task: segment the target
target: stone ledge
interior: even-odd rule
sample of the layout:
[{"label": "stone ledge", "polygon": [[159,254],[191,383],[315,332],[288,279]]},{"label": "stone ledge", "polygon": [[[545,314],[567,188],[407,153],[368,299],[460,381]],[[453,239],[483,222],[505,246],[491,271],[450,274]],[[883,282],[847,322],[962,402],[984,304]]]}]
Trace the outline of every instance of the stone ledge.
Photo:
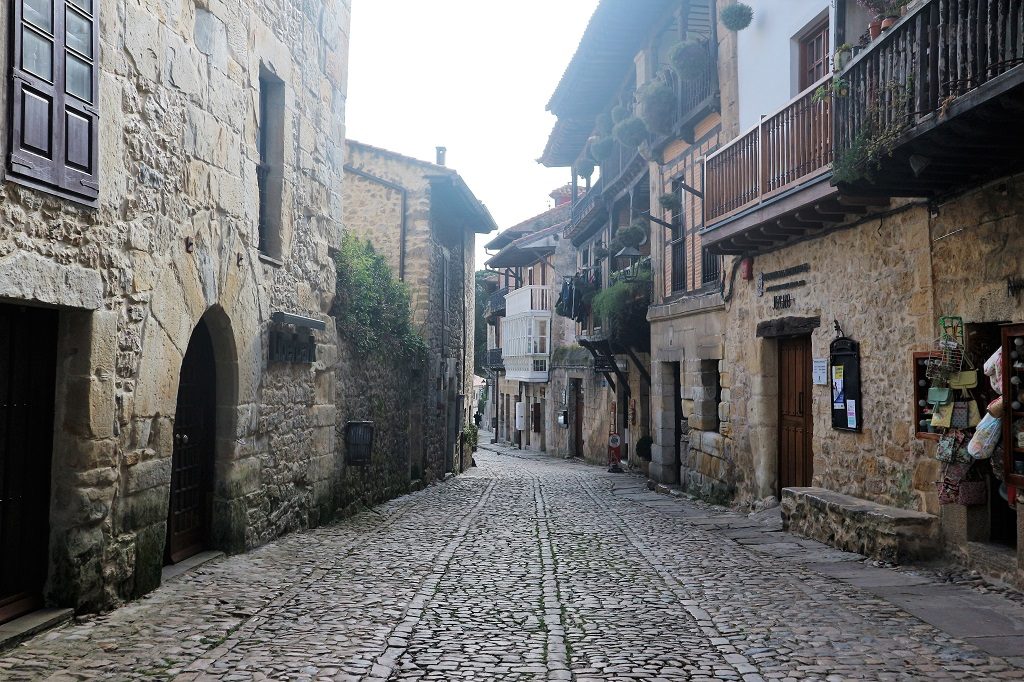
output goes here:
[{"label": "stone ledge", "polygon": [[16,619],[0,625],[0,652],[10,649],[26,639],[45,630],[55,627],[71,620],[73,613],[72,609],[51,608],[38,610]]},{"label": "stone ledge", "polygon": [[939,519],[935,515],[887,506],[821,488],[810,487],[806,488],[787,488],[783,490],[782,508],[783,528],[849,552],[854,552],[895,564],[935,554],[938,548]]}]

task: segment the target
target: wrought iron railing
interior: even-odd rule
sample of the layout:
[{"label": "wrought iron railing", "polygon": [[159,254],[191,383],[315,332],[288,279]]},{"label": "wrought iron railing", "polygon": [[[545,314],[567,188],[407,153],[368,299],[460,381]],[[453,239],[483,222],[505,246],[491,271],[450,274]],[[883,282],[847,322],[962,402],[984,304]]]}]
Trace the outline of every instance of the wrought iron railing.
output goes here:
[{"label": "wrought iron railing", "polygon": [[721,282],[722,262],[722,256],[710,252],[707,248],[702,248],[702,272],[701,281],[704,286],[715,284]]},{"label": "wrought iron railing", "polygon": [[670,242],[671,258],[671,292],[674,293],[685,291],[687,287],[686,274],[686,259],[685,255],[686,245],[686,240],[684,236]]},{"label": "wrought iron railing", "polygon": [[502,349],[500,348],[491,348],[493,349],[488,349],[485,361],[485,367],[489,369],[501,369],[504,367]]}]

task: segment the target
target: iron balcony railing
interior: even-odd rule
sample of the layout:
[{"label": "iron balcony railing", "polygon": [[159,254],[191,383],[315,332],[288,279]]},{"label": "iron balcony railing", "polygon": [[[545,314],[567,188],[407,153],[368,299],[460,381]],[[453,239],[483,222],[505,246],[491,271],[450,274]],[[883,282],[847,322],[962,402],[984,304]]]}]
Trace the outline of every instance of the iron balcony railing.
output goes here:
[{"label": "iron balcony railing", "polygon": [[720,283],[721,279],[722,261],[722,256],[710,252],[706,247],[702,251],[702,274],[701,279],[702,283],[705,287]]}]

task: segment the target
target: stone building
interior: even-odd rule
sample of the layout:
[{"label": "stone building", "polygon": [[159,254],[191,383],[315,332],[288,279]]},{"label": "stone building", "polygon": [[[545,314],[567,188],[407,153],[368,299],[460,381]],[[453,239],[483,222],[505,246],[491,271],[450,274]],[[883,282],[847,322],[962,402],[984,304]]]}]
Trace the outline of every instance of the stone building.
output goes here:
[{"label": "stone building", "polygon": [[551,434],[552,406],[549,401],[550,364],[555,341],[557,320],[552,318],[560,274],[552,260],[569,213],[570,187],[561,187],[550,194],[556,204],[552,209],[506,229],[485,245],[486,249],[499,251],[484,264],[497,275],[497,289],[492,294],[485,309],[485,318],[488,324],[488,371],[492,373],[494,389],[493,412],[496,440],[546,452]]},{"label": "stone building", "polygon": [[[986,63],[956,57],[928,64],[957,35],[961,3],[915,2],[878,38],[866,33],[871,19],[855,3],[802,0],[783,18],[769,2],[752,2],[754,23],[737,34],[732,70],[740,134],[705,159],[704,245],[730,257],[725,293],[725,365],[730,376],[730,434],[736,503],[749,504],[782,496],[784,521],[792,528],[849,549],[892,560],[940,550],[1017,584],[1024,584],[1024,505],[1014,502],[1023,457],[1014,436],[1021,422],[1012,404],[1003,420],[1002,452],[973,466],[983,494],[969,504],[939,498],[937,482],[960,475],[936,460],[936,444],[944,429],[932,428],[926,390],[943,382],[941,373],[931,377],[926,353],[936,347],[942,315],[962,317],[967,359],[977,367],[1021,332],[1005,325],[1024,318],[1015,283],[1021,279],[1021,139],[1001,133],[1024,102],[1023,46],[998,40],[1000,22],[1021,22],[1021,11],[984,3],[976,33],[985,44]],[[1005,400],[1020,407],[1012,351],[1004,352]],[[997,393],[983,376],[972,393],[981,413]]]},{"label": "stone building", "polygon": [[336,347],[328,316],[334,291],[334,268],[327,249],[339,239],[349,16],[349,0],[316,0],[299,4],[250,1],[161,3],[32,2],[17,0],[0,10],[6,35],[16,37],[4,54],[10,80],[4,112],[6,174],[0,190],[0,309],[5,405],[0,420],[12,436],[0,448],[6,491],[21,493],[3,503],[0,556],[19,560],[0,585],[0,621],[45,603],[85,610],[105,608],[155,588],[164,565],[206,548],[242,552],[290,530],[317,524],[333,509],[334,414],[331,363]]},{"label": "stone building", "polygon": [[476,407],[473,403],[475,282],[474,247],[476,234],[496,230],[493,219],[455,171],[444,166],[442,148],[436,165],[355,141],[347,141],[344,194],[344,227],[346,232],[368,240],[387,259],[398,278],[408,286],[412,301],[413,323],[427,341],[428,351],[424,395],[405,407],[411,418],[409,474],[413,480],[429,481],[470,467],[471,454],[461,446],[461,428],[470,422]]}]

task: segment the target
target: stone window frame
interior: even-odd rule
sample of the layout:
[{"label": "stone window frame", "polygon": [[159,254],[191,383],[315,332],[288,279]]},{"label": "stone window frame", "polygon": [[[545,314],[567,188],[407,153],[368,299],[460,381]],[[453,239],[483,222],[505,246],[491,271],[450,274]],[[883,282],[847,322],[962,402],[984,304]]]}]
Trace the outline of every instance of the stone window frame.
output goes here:
[{"label": "stone window frame", "polygon": [[[93,208],[99,204],[99,82],[100,78],[99,11],[100,0],[51,0],[49,18],[26,11],[26,0],[16,0],[5,8],[11,39],[7,57],[9,61],[9,86],[6,95],[12,99],[6,108],[9,147],[6,179]],[[26,36],[30,36],[37,47],[49,46],[48,73],[42,74],[27,67],[24,59]],[[88,89],[73,92],[67,77],[68,64],[76,64],[88,73]],[[68,17],[74,17],[80,30],[77,34],[68,34]]]}]

